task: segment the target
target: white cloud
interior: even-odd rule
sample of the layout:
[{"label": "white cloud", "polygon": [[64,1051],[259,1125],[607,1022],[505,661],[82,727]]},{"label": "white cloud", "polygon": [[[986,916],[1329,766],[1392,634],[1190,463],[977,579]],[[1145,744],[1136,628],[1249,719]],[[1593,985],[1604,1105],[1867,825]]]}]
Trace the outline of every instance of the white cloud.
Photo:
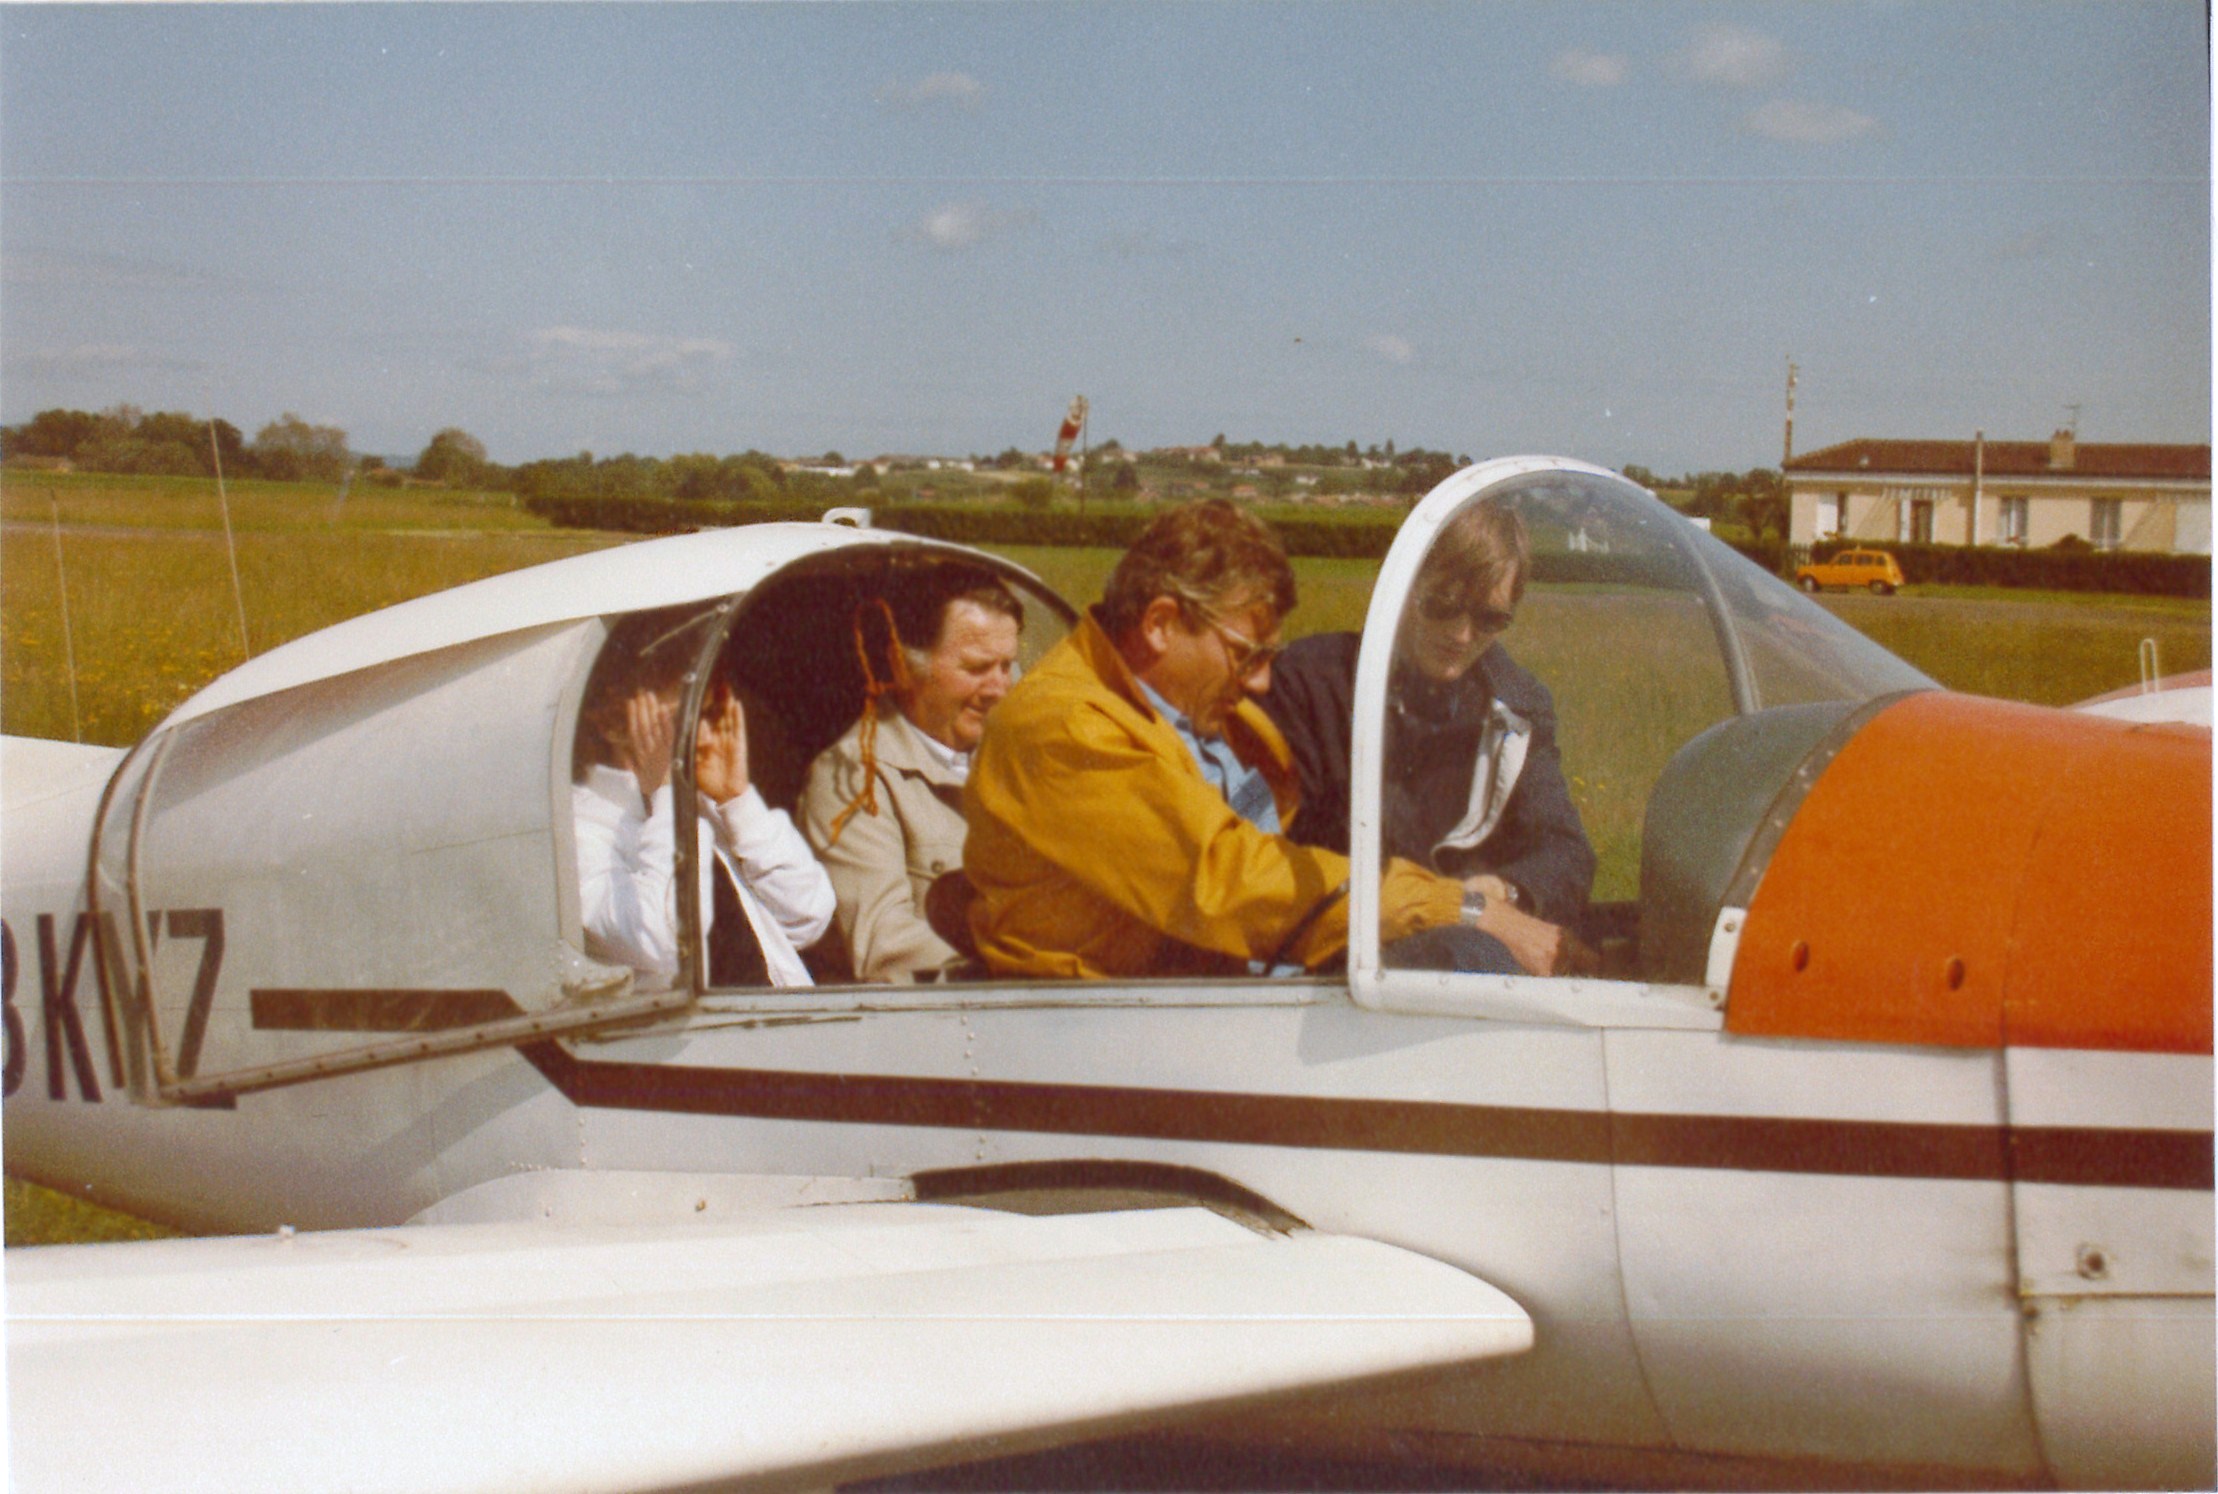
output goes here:
[{"label": "white cloud", "polygon": [[1736,27],[1720,25],[1705,28],[1675,58],[1682,71],[1699,82],[1733,88],[1759,88],[1779,82],[1792,68],[1786,48],[1774,37]]},{"label": "white cloud", "polygon": [[1823,145],[1836,144],[1874,133],[1879,128],[1876,119],[1838,105],[1775,98],[1749,113],[1744,120],[1745,128],[1761,137],[1790,143]]},{"label": "white cloud", "polygon": [[1022,226],[1032,220],[1027,213],[995,210],[975,201],[947,203],[935,208],[907,231],[907,236],[934,248],[949,251],[967,250],[999,234]]},{"label": "white cloud", "polygon": [[984,85],[966,72],[936,72],[911,83],[893,82],[880,87],[873,96],[879,103],[902,108],[921,108],[947,106],[967,110],[976,110],[983,101],[986,91]]},{"label": "white cloud", "polygon": [[1610,87],[1622,84],[1629,74],[1629,60],[1621,54],[1594,53],[1578,49],[1569,49],[1558,53],[1551,63],[1550,72],[1554,78],[1584,87]]},{"label": "white cloud", "polygon": [[611,396],[647,391],[694,393],[704,388],[713,372],[732,358],[733,347],[719,340],[556,325],[527,333],[522,357],[497,364],[502,371],[521,371],[534,385],[560,392]]},{"label": "white cloud", "polygon": [[1375,334],[1365,339],[1364,346],[1373,353],[1386,361],[1399,365],[1408,365],[1415,358],[1415,349],[1407,339],[1391,334]]},{"label": "white cloud", "polygon": [[918,231],[926,242],[943,249],[959,249],[971,247],[983,239],[987,231],[987,213],[976,204],[956,203],[941,206],[929,214],[918,226]]}]

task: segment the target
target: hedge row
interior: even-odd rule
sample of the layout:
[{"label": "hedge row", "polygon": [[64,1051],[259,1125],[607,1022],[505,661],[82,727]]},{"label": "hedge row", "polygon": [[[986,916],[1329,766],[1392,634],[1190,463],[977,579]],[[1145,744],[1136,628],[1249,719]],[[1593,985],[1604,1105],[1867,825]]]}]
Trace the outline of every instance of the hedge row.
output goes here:
[{"label": "hedge row", "polygon": [[[1926,544],[1888,544],[1909,583],[1936,583],[2204,598],[2211,596],[2211,560],[2205,556],[2060,547],[2028,550],[2011,547],[1973,547]],[[1812,561],[1821,561],[1844,549],[1870,547],[1853,541],[1825,540],[1810,546]]]},{"label": "hedge row", "polygon": [[1755,563],[1767,572],[1776,575],[1784,575],[1789,568],[1792,551],[1787,541],[1775,537],[1749,541],[1721,541]]},{"label": "hedge row", "polygon": [[[875,508],[873,522],[882,529],[962,544],[1124,548],[1135,539],[1156,511],[1126,507],[1082,515],[1070,510],[1031,510],[989,505],[926,505],[906,503]],[[819,520],[822,504],[616,500],[531,497],[522,506],[560,526],[644,533],[665,533],[766,522]],[[1271,524],[1291,556],[1382,560],[1398,531],[1402,510],[1382,510],[1357,516],[1342,510],[1315,517],[1273,516]],[[1734,546],[1769,571],[1780,572],[1788,555],[1783,541],[1765,541]]]},{"label": "hedge row", "polygon": [[[1153,510],[1123,509],[1082,515],[1070,510],[1031,510],[998,506],[898,504],[873,510],[877,528],[962,544],[1125,548],[1153,517]],[[816,521],[825,511],[820,503],[730,503],[707,501],[625,501],[532,497],[522,506],[560,526],[656,534],[776,521]],[[1273,526],[1291,555],[1382,559],[1396,534],[1400,514],[1355,523],[1343,518],[1273,519]]]}]

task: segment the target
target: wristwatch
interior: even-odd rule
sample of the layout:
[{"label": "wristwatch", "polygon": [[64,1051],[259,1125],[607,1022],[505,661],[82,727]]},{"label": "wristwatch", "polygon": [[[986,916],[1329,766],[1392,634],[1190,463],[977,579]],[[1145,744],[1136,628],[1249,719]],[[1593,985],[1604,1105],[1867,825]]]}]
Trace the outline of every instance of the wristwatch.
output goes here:
[{"label": "wristwatch", "polygon": [[1475,928],[1483,917],[1489,900],[1482,891],[1467,887],[1463,894],[1460,911],[1461,921]]}]

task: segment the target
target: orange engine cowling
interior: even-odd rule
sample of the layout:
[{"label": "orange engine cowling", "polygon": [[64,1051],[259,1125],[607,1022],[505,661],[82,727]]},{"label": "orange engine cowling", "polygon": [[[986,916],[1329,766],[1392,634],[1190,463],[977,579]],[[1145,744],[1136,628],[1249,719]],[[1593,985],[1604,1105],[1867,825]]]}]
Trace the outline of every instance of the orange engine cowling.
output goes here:
[{"label": "orange engine cowling", "polygon": [[1858,726],[1809,785],[1759,867],[1732,971],[1725,1024],[1733,1033],[1902,1044],[2059,1047],[2205,1053],[2212,1051],[2211,734],[2191,727],[2138,724],[1934,691],[1897,699]]}]

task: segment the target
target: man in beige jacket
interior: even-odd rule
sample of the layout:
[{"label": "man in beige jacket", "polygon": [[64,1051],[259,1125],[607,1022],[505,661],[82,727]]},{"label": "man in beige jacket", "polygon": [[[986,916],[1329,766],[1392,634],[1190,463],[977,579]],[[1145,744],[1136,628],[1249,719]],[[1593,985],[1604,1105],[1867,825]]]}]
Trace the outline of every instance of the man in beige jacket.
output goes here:
[{"label": "man in beige jacket", "polygon": [[800,805],[803,826],[834,886],[839,923],[857,980],[893,982],[933,979],[961,956],[932,930],[925,914],[926,893],[935,877],[961,866],[966,829],[961,793],[988,714],[1010,686],[1023,618],[1021,604],[989,570],[952,563],[909,581],[885,601],[895,634],[877,668],[894,684],[872,717],[868,714],[814,760]]}]

